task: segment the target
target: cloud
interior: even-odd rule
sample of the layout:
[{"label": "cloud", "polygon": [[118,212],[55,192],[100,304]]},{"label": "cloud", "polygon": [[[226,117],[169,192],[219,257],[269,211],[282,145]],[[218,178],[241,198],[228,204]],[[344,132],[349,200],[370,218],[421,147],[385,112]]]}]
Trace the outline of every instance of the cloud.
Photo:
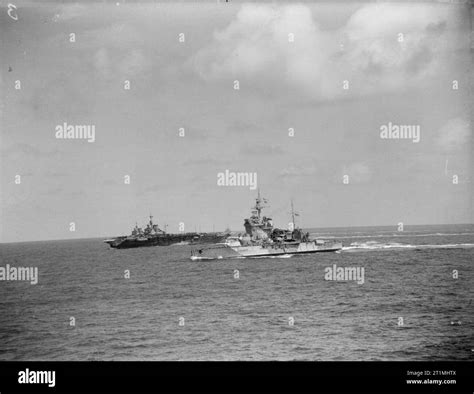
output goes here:
[{"label": "cloud", "polygon": [[100,48],[95,54],[93,60],[96,71],[102,76],[108,76],[111,72],[111,63],[109,57],[108,50],[104,48]]},{"label": "cloud", "polygon": [[129,51],[143,45],[145,37],[141,30],[130,23],[126,24],[122,23],[114,23],[107,26],[89,30],[83,33],[80,40],[76,43],[83,48],[95,48],[106,47],[110,49],[116,49],[121,50],[125,49]]},{"label": "cloud", "polygon": [[13,161],[17,160],[20,161],[27,159],[31,159],[35,160],[45,158],[53,158],[58,156],[61,152],[57,149],[47,151],[41,150],[34,146],[29,144],[23,143],[17,143],[7,148],[2,150],[2,156],[7,159]]},{"label": "cloud", "polygon": [[121,63],[119,63],[118,68],[121,74],[129,76],[134,76],[138,74],[146,71],[151,68],[149,63],[147,59],[142,52],[137,50],[133,50],[126,55],[123,59]]},{"label": "cloud", "polygon": [[454,118],[445,123],[438,131],[438,134],[436,140],[436,144],[442,149],[446,151],[450,151],[457,150],[461,149],[468,141],[470,137],[470,127],[469,122],[464,119],[460,118]]},{"label": "cloud", "polygon": [[151,63],[143,54],[140,50],[131,50],[123,53],[105,48],[101,48],[95,52],[93,60],[94,67],[97,73],[103,78],[107,78],[115,80],[119,78],[135,77],[142,74],[146,73],[151,70]]},{"label": "cloud", "polygon": [[[326,100],[346,95],[360,95],[402,90],[415,85],[438,71],[442,58],[441,54],[448,50],[446,35],[449,15],[443,15],[443,9],[431,5],[389,4],[369,4],[357,10],[340,29],[333,31],[322,30],[315,21],[310,7],[303,5],[288,5],[284,6],[244,4],[232,22],[224,29],[215,32],[211,43],[196,53],[188,63],[201,78],[207,81],[228,80],[232,78],[252,81],[252,85],[264,91],[269,85],[283,90],[294,89],[310,99]],[[349,90],[343,90],[343,80],[349,80]],[[289,42],[289,34],[294,34],[294,42]],[[344,47],[341,51],[341,38]]]},{"label": "cloud", "polygon": [[218,158],[220,159],[208,157],[204,157],[200,158],[193,158],[185,161],[184,164],[186,166],[208,166],[215,167],[225,165],[230,163],[232,162],[228,160],[220,157]]},{"label": "cloud", "polygon": [[246,120],[237,119],[236,121],[230,122],[229,123],[227,128],[230,133],[242,134],[245,133],[245,134],[250,133],[252,134],[256,132],[256,130],[260,131],[262,129],[256,123],[250,122]]},{"label": "cloud", "polygon": [[62,4],[59,8],[57,12],[54,16],[54,21],[60,20],[63,21],[68,21],[82,17],[88,13],[92,12],[90,5],[75,3],[70,4]]},{"label": "cloud", "polygon": [[365,183],[370,181],[372,174],[371,170],[367,164],[360,162],[354,162],[349,165],[344,167],[342,171],[344,175],[348,175],[349,179],[349,183]]},{"label": "cloud", "polygon": [[[115,80],[129,77],[146,76],[151,71],[153,63],[156,60],[152,53],[147,52],[145,45],[146,41],[146,36],[140,27],[134,26],[133,23],[126,23],[116,22],[112,23],[103,21],[97,28],[94,22],[90,28],[86,23],[76,34],[76,41],[74,45],[75,50],[80,52],[82,56],[82,62],[87,78],[90,78],[90,65],[101,79]],[[64,33],[53,35],[48,42],[52,46],[63,45],[64,39]],[[82,8],[80,6],[77,11],[78,14]],[[72,59],[65,59],[72,61]]]},{"label": "cloud", "polygon": [[284,154],[285,152],[281,146],[272,144],[243,144],[240,148],[240,152],[246,155],[260,156],[265,155],[275,155],[275,156]]},{"label": "cloud", "polygon": [[297,165],[292,165],[284,168],[279,172],[278,176],[281,178],[287,178],[302,177],[313,176],[317,174],[319,170],[314,164],[303,164],[305,163]]}]

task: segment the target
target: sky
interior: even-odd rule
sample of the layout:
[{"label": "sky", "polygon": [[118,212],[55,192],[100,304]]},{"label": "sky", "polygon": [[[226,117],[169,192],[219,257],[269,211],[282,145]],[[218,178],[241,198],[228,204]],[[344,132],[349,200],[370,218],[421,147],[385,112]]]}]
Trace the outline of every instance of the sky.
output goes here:
[{"label": "sky", "polygon": [[[187,231],[241,230],[258,191],[246,186],[218,186],[217,176],[224,171],[256,173],[261,194],[269,200],[265,214],[272,217],[276,226],[285,228],[290,219],[290,199],[300,214],[297,224],[306,227],[356,226],[473,223],[473,164],[471,74],[469,5],[444,3],[294,2],[85,2],[81,3],[16,1],[16,11],[0,13],[0,242],[116,236],[129,233],[135,223],[144,224],[151,212],[159,226],[176,233],[183,222]],[[72,125],[95,125],[95,141],[56,138],[56,127],[65,123]],[[419,126],[420,140],[380,137],[381,127],[389,124]]]}]

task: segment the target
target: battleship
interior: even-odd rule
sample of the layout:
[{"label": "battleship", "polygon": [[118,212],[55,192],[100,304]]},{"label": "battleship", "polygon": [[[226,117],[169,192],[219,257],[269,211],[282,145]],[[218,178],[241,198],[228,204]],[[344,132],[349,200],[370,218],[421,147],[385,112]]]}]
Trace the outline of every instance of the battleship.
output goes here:
[{"label": "battleship", "polygon": [[104,240],[105,243],[109,244],[113,248],[120,249],[155,246],[167,246],[175,244],[201,244],[221,242],[228,238],[230,232],[226,230],[225,232],[221,233],[217,232],[207,233],[194,232],[180,233],[168,233],[158,227],[158,225],[153,223],[153,217],[151,214],[149,218],[150,219],[145,229],[141,228],[136,224],[132,231],[131,235],[118,237]]},{"label": "battleship", "polygon": [[261,214],[267,200],[261,198],[259,192],[255,205],[252,209],[250,218],[244,220],[245,233],[238,236],[230,236],[226,238],[224,242],[214,244],[204,248],[192,249],[191,256],[192,260],[218,259],[275,256],[315,253],[320,252],[336,252],[342,249],[342,243],[334,241],[330,241],[319,239],[310,239],[310,234],[295,226],[295,216],[299,216],[294,211],[292,201],[291,206],[292,221],[290,224],[290,229],[286,230],[274,228],[271,218],[263,216]]}]

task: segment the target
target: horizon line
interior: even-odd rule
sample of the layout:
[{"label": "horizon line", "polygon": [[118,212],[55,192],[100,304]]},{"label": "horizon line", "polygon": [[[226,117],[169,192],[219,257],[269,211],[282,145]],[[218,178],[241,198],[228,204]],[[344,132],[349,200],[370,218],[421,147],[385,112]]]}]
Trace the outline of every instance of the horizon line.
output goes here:
[{"label": "horizon line", "polygon": [[[72,238],[50,239],[28,240],[16,241],[0,242],[0,245],[5,244],[22,243],[43,242],[58,241],[83,240],[105,238],[110,238],[118,236],[114,236],[101,235],[97,236],[90,237]],[[358,228],[385,227],[393,227],[396,229],[397,225],[391,224],[389,225],[372,225],[350,226],[329,226],[323,227],[306,227],[302,228],[303,230],[312,229],[340,229],[347,228],[345,229]],[[457,223],[427,224],[403,224],[404,228],[408,227],[419,226],[447,226],[470,225],[474,225],[474,221],[473,223]],[[198,233],[208,233],[211,231],[204,231]],[[222,232],[220,231],[212,231],[215,232]],[[235,231],[231,229],[232,232],[236,232]],[[405,231],[399,231],[404,233]]]}]

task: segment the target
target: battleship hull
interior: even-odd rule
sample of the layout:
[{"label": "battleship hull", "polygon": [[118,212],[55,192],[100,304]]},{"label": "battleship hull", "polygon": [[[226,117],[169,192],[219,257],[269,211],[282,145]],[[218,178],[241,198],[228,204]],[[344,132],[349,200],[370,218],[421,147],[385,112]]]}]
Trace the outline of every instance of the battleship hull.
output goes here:
[{"label": "battleship hull", "polygon": [[163,234],[145,237],[139,237],[127,236],[112,239],[103,241],[108,244],[113,248],[122,249],[157,246],[167,246],[175,244],[189,244],[194,245],[221,242],[225,239],[228,234],[208,233],[204,234],[194,233],[186,233],[182,234]]},{"label": "battleship hull", "polygon": [[338,242],[331,242],[319,243],[315,241],[304,242],[274,243],[263,245],[235,246],[229,245],[224,243],[197,249],[192,251],[191,260],[241,258],[245,258],[288,255],[316,253],[321,252],[335,252],[342,249],[342,244]]}]

